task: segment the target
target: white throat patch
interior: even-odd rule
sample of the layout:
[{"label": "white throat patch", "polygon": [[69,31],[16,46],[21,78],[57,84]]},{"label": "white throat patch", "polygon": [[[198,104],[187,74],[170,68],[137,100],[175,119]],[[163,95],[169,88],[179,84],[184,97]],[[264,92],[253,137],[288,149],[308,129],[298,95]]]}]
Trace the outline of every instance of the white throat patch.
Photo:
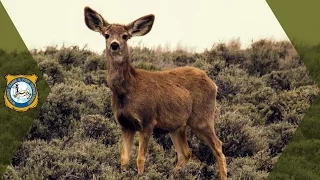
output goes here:
[{"label": "white throat patch", "polygon": [[123,60],[123,56],[119,55],[115,55],[114,57],[114,61],[118,63],[121,63]]}]

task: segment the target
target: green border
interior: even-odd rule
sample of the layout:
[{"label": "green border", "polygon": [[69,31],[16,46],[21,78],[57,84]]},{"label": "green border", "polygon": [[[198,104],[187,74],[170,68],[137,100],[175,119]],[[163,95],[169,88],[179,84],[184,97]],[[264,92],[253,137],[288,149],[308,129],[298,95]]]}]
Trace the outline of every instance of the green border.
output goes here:
[{"label": "green border", "polygon": [[[320,1],[312,0],[301,1],[293,0],[267,0],[267,2],[298,53],[300,57],[308,69],[311,76],[319,86],[320,84],[320,20],[319,22],[320,13],[319,9],[320,5]],[[291,179],[312,180],[320,179],[320,107],[320,96],[317,97],[309,109],[290,142],[285,148],[277,162],[267,178],[271,180]]]},{"label": "green border", "polygon": [[[28,132],[39,112],[41,106],[45,100],[50,90],[39,69],[36,62],[28,50],[10,18],[0,0],[0,20],[1,24],[0,33],[0,178],[3,174],[21,143],[24,137]],[[36,107],[25,112],[18,112],[5,106],[4,99],[4,95],[6,84],[5,76],[8,74],[15,75],[19,74],[26,75],[36,74],[38,78],[36,85],[39,95],[39,102]]]}]

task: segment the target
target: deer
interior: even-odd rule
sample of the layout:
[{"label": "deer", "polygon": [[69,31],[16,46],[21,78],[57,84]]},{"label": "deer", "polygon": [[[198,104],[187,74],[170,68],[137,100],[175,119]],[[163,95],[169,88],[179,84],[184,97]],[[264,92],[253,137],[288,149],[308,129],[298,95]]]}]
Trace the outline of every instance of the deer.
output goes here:
[{"label": "deer", "polygon": [[15,98],[20,99],[20,97],[25,97],[26,95],[28,100],[29,99],[31,98],[31,94],[29,93],[27,89],[23,90],[19,89],[19,85],[17,84],[15,84],[15,87],[14,87],[16,91],[16,93],[14,95]]},{"label": "deer", "polygon": [[160,131],[169,134],[177,155],[177,162],[175,168],[175,172],[184,167],[190,158],[192,154],[187,141],[187,127],[191,128],[198,138],[204,141],[210,148],[217,161],[219,173],[219,179],[223,180],[227,179],[226,159],[222,149],[222,142],[217,136],[214,129],[214,116],[216,105],[217,87],[213,80],[207,76],[205,72],[197,68],[188,66],[156,71],[151,71],[134,68],[131,61],[127,41],[135,36],[143,36],[150,32],[154,23],[155,16],[151,14],[141,17],[126,25],[107,22],[99,13],[87,6],[84,9],[84,18],[86,26],[91,30],[100,33],[104,38],[106,45],[106,74],[107,84],[112,93],[112,98],[111,107],[114,118],[121,128],[122,135],[120,165],[121,169],[124,173],[128,168],[129,160],[134,137],[137,131],[139,134],[139,142],[136,162],[137,166],[138,175],[143,174],[149,140],[155,131]]}]

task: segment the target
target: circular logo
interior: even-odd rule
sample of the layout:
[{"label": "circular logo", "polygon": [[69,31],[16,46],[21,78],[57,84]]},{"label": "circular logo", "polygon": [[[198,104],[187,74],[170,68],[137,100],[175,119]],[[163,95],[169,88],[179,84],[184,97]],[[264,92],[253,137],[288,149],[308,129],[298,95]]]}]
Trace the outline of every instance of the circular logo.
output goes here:
[{"label": "circular logo", "polygon": [[9,102],[14,106],[19,108],[23,108],[27,107],[31,104],[32,104],[35,99],[37,91],[35,86],[33,82],[28,79],[23,77],[13,79],[7,86],[6,89],[6,96]]}]

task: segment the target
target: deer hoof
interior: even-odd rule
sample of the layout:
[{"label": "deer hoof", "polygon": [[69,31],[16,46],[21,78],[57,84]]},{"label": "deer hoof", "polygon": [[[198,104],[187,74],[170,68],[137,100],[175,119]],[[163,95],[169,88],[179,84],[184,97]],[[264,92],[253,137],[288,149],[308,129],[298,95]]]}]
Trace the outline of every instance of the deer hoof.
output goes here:
[{"label": "deer hoof", "polygon": [[122,172],[126,172],[128,168],[128,166],[126,165],[121,165],[121,170]]}]

